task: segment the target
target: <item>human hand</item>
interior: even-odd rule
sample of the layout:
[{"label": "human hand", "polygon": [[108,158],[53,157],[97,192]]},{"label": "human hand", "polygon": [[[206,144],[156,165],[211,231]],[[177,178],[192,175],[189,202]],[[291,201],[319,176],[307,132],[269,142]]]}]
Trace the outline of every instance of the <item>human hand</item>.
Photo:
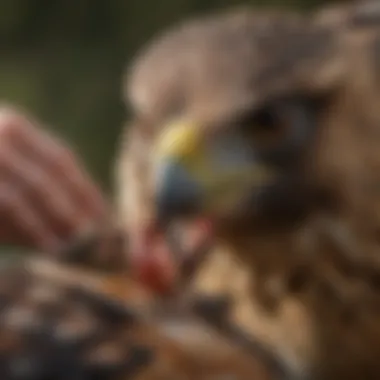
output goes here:
[{"label": "human hand", "polygon": [[105,217],[107,210],[106,202],[101,192],[88,175],[82,165],[70,149],[65,146],[60,140],[53,137],[27,116],[11,108],[4,107],[0,109],[0,242],[21,245],[46,251],[55,251],[75,234],[92,223],[96,223]]}]

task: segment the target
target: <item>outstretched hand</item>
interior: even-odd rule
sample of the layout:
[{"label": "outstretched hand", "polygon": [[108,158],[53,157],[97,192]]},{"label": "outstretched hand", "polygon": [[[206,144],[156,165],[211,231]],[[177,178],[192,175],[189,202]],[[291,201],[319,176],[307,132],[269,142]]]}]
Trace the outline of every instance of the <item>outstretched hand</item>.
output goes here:
[{"label": "outstretched hand", "polygon": [[26,116],[10,108],[2,108],[0,112],[0,243],[9,243],[50,251],[55,251],[83,228],[102,220],[105,216],[107,211],[107,204],[100,191],[88,175],[82,165],[69,148],[41,128],[33,121]]}]

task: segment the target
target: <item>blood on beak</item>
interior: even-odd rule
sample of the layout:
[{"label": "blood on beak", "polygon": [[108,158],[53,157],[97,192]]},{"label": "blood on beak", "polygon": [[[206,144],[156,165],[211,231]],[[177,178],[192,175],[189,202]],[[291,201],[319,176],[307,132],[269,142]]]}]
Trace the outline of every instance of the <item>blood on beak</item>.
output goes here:
[{"label": "blood on beak", "polygon": [[131,259],[132,273],[139,282],[157,295],[166,296],[174,293],[181,282],[182,270],[187,262],[196,262],[198,253],[204,251],[204,247],[210,245],[212,233],[211,225],[206,219],[199,219],[189,224],[183,225],[179,225],[179,229],[174,231],[174,244],[172,239],[168,239],[167,231],[163,231],[155,225],[151,225],[147,227],[141,232],[139,246],[137,250],[131,254]]}]

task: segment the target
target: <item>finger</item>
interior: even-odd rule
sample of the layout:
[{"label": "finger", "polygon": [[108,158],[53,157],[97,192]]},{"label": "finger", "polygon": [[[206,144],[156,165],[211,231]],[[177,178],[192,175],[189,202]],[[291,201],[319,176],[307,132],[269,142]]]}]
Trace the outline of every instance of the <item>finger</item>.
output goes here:
[{"label": "finger", "polygon": [[23,192],[7,185],[2,185],[0,188],[0,224],[9,227],[3,230],[4,240],[15,243],[27,244],[34,248],[40,249],[54,252],[57,248],[59,243],[58,239],[39,216],[30,202],[26,198]]},{"label": "finger", "polygon": [[81,210],[72,200],[67,192],[39,167],[21,157],[17,152],[3,147],[0,151],[0,170],[2,174],[1,182],[12,182],[14,187],[21,189],[28,201],[32,203],[34,210],[40,214],[40,218],[49,222],[50,228],[64,240],[83,223],[87,222],[87,217]]},{"label": "finger", "polygon": [[28,131],[28,134],[17,140],[14,146],[19,149],[26,156],[34,160],[45,167],[46,171],[61,184],[61,186],[67,190],[77,202],[78,206],[83,207],[83,209],[91,218],[104,216],[107,206],[99,190],[93,183],[82,166],[75,157],[72,152],[49,135],[42,133],[36,129]]},{"label": "finger", "polygon": [[77,199],[78,203],[89,215],[89,217],[100,217],[104,215],[108,207],[99,190],[93,183],[80,163],[76,159],[73,153],[57,140],[35,126],[36,123],[31,121],[24,116],[11,111],[0,112],[0,145],[7,144],[20,152],[24,156],[45,168],[49,173],[53,177]]},{"label": "finger", "polygon": [[52,149],[55,145],[56,159],[51,161],[50,171],[54,177],[62,179],[62,185],[67,187],[67,188],[73,195],[78,200],[78,204],[83,205],[83,208],[91,218],[102,218],[107,214],[108,206],[99,188],[95,185],[82,164],[78,161],[70,150],[58,144],[52,139],[51,142]]}]

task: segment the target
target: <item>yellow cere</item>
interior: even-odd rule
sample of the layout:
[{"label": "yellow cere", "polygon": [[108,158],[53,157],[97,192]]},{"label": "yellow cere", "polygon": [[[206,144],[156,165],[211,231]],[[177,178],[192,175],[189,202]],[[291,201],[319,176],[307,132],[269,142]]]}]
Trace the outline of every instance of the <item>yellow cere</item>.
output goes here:
[{"label": "yellow cere", "polygon": [[173,122],[166,126],[159,136],[155,148],[155,153],[158,159],[167,158],[173,158],[177,160],[185,159],[200,154],[202,150],[202,137],[200,129],[196,124],[190,121],[183,120]]}]

